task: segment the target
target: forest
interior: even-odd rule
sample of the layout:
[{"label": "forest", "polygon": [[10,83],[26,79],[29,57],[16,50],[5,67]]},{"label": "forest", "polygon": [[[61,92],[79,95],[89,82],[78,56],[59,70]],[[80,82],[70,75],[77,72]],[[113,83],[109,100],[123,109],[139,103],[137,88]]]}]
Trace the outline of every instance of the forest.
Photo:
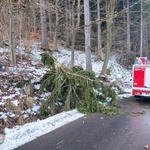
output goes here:
[{"label": "forest", "polygon": [[[1,0],[0,3],[0,47],[9,49],[9,63],[2,63],[4,66],[15,67],[20,65],[20,61],[24,66],[23,61],[27,61],[33,47],[33,42],[38,42],[38,47],[42,52],[42,63],[46,66],[48,70],[41,80],[37,82],[31,83],[32,78],[34,78],[34,74],[31,74],[24,70],[23,66],[21,72],[15,75],[15,72],[11,73],[9,77],[2,75],[1,83],[5,81],[2,80],[6,77],[7,83],[6,88],[1,86],[2,95],[8,94],[4,93],[10,88],[11,94],[15,92],[16,88],[21,88],[18,90],[24,90],[24,99],[19,99],[20,105],[14,106],[9,98],[6,104],[1,109],[5,111],[13,110],[15,113],[20,115],[18,121],[21,117],[20,125],[23,121],[22,110],[26,111],[28,108],[32,109],[35,102],[40,106],[40,117],[44,118],[50,114],[54,114],[63,110],[68,110],[76,108],[83,112],[94,113],[92,112],[117,111],[112,108],[105,108],[98,103],[104,101],[109,97],[112,101],[116,99],[115,89],[121,92],[118,86],[113,83],[107,81],[107,76],[110,71],[107,66],[111,55],[117,54],[116,61],[123,66],[129,69],[134,62],[135,58],[140,56],[149,57],[150,39],[149,41],[150,33],[150,0],[75,0],[9,0],[5,1]],[[55,59],[52,55],[52,53],[59,52],[59,46],[66,48],[71,52],[70,61],[70,66],[66,67],[59,63]],[[85,71],[81,66],[75,66],[75,50],[84,52],[86,57],[86,67]],[[103,65],[99,77],[96,79],[92,65],[91,57],[92,53],[96,56],[96,60],[102,61]],[[39,99],[35,101],[34,95],[37,91],[39,95],[43,92],[51,92],[51,95],[47,97],[47,101],[43,103]],[[37,83],[41,85],[40,90],[33,89]],[[18,47],[23,47],[28,56],[22,53],[21,49]],[[63,106],[59,107],[54,105],[58,102],[61,102]],[[36,69],[40,66],[42,64],[37,64]],[[8,73],[6,68],[1,71],[5,71]],[[40,73],[37,74],[39,79]],[[33,120],[36,118],[33,115]],[[29,66],[34,62],[28,64]]]},{"label": "forest", "polygon": [[[1,10],[0,20],[1,24],[0,29],[0,46],[3,47],[9,43],[10,47],[10,57],[13,64],[16,64],[15,55],[15,47],[23,43],[27,51],[29,51],[30,44],[30,40],[41,41],[41,49],[57,50],[59,44],[71,49],[72,53],[71,64],[73,65],[74,58],[73,57],[73,49],[89,52],[88,51],[96,52],[101,60],[106,60],[104,69],[103,74],[105,74],[107,63],[107,59],[109,59],[109,51],[112,53],[118,53],[120,57],[119,62],[127,66],[133,63],[135,56],[148,56],[150,47],[149,43],[150,29],[150,4],[149,0],[96,0],[33,0],[11,0],[3,1],[1,0],[0,6]],[[90,62],[90,57],[87,55],[87,62]]]},{"label": "forest", "polygon": [[[0,144],[4,141],[5,133],[8,138],[6,138],[6,148],[9,145],[13,146],[19,138],[23,141],[21,137],[24,135],[28,135],[32,138],[30,133],[42,129],[42,133],[48,129],[55,126],[58,120],[62,123],[66,118],[61,117],[55,120],[54,125],[50,120],[47,124],[45,121],[46,126],[40,125],[40,121],[48,119],[53,115],[70,110],[74,113],[80,112],[84,114],[96,113],[101,113],[109,115],[124,114],[120,111],[122,106],[116,105],[115,100],[121,100],[118,95],[121,94],[128,94],[131,98],[132,77],[131,68],[137,57],[146,57],[150,60],[150,0],[0,0]],[[28,129],[23,126],[23,132],[21,135],[18,126],[33,122],[38,124],[29,125]],[[11,134],[14,130],[11,132],[6,128],[12,128],[15,127],[15,135]],[[75,119],[70,112],[68,114],[70,118]],[[65,61],[63,62],[56,60],[57,59]],[[138,105],[135,102],[134,107]],[[7,144],[13,141],[15,141],[11,144]],[[102,116],[100,120],[104,119]]]}]

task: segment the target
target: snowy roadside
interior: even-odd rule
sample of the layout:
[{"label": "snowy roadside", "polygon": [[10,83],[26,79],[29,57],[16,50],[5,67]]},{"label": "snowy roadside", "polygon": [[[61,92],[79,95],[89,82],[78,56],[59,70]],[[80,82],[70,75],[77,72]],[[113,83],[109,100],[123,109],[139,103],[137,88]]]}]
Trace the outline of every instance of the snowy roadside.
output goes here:
[{"label": "snowy roadside", "polygon": [[[48,93],[42,94],[37,93],[34,97],[34,103],[32,108],[21,111],[21,114],[23,117],[25,125],[14,126],[14,124],[11,129],[7,128],[5,129],[6,133],[6,137],[4,142],[0,146],[0,150],[11,150],[28,142],[35,139],[40,136],[52,131],[66,124],[79,118],[85,115],[80,113],[76,110],[69,111],[67,112],[63,112],[59,114],[50,117],[44,120],[39,120],[36,115],[40,106],[41,102],[46,99]],[[7,117],[12,122],[14,118],[14,123],[16,123],[16,117],[18,117],[11,109],[7,111],[6,105],[10,101],[17,107],[21,104],[23,99],[27,99],[28,97],[22,94],[19,88],[16,88],[16,84],[12,85],[9,81],[10,77],[12,78],[19,78],[18,74],[20,73],[27,77],[32,79],[32,83],[37,82],[43,75],[47,69],[42,65],[40,60],[41,58],[40,54],[42,53],[40,49],[39,51],[35,45],[35,49],[33,49],[31,54],[29,55],[24,54],[23,61],[18,64],[17,72],[15,72],[11,68],[8,63],[9,62],[8,55],[8,49],[0,49],[1,56],[0,57],[3,62],[2,64],[4,68],[0,73],[0,81],[1,85],[0,90],[0,110],[1,108],[0,116],[4,118]],[[119,64],[117,63],[115,55],[110,59],[108,67],[111,73],[108,76],[110,82],[117,84],[127,95],[119,95],[120,98],[132,95],[131,94],[131,71],[124,68]],[[57,61],[67,67],[70,63],[70,58],[71,52],[65,49],[62,49],[58,52],[52,54],[57,60]],[[85,52],[75,51],[75,65],[81,65],[85,70]],[[102,67],[103,62],[99,60],[94,56],[92,56],[92,62],[93,70],[98,78]],[[35,89],[38,91],[40,85],[35,85]],[[34,121],[30,123],[27,123],[28,119]]]},{"label": "snowy roadside", "polygon": [[63,112],[59,114],[52,116],[44,120],[39,120],[36,122],[26,124],[22,126],[17,126],[12,129],[10,129],[6,128],[6,138],[3,144],[0,145],[0,150],[13,150],[13,149],[26,143],[37,138],[37,137],[41,136],[58,128],[62,126],[75,120],[84,116],[85,115],[80,113],[76,110],[70,110],[72,111]]}]

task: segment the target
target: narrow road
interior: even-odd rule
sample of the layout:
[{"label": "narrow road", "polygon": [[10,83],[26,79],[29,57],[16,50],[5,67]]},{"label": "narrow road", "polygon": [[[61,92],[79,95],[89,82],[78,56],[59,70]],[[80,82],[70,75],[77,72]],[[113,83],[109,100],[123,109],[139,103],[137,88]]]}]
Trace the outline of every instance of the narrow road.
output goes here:
[{"label": "narrow road", "polygon": [[145,100],[140,102],[136,101],[132,98],[127,99],[118,100],[117,104],[124,113],[119,115],[109,116],[103,114],[97,113],[99,114],[86,115],[82,118],[81,118],[62,127],[45,135],[40,137],[35,140],[15,149],[16,150],[144,150],[144,146],[148,145],[150,150],[150,100]]}]

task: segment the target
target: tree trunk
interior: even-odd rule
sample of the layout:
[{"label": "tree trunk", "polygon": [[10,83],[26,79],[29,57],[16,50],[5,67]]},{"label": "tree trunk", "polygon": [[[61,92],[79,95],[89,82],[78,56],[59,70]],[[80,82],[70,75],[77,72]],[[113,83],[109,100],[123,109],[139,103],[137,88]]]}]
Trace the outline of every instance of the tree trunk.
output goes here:
[{"label": "tree trunk", "polygon": [[9,7],[9,11],[10,23],[9,27],[10,29],[9,28],[10,36],[9,42],[10,48],[10,58],[11,62],[15,67],[16,65],[16,57],[15,44],[15,40],[14,29],[15,31],[14,26],[14,13],[12,0],[8,0]]},{"label": "tree trunk", "polygon": [[129,0],[127,0],[127,54],[130,54],[131,50],[131,46],[130,37],[130,19],[129,6]]},{"label": "tree trunk", "polygon": [[70,16],[69,18],[70,9],[69,11],[70,7],[70,1],[66,0],[65,1],[65,12],[66,26],[66,38],[65,36],[66,42],[66,47],[70,47],[70,35],[69,22]]},{"label": "tree trunk", "polygon": [[[97,40],[98,44],[98,56],[101,57],[99,58],[103,60],[102,55],[102,47],[101,34],[101,21],[99,21],[98,24],[98,42]],[[101,19],[100,14],[100,5],[99,7],[100,3],[99,5],[100,1],[101,0],[97,0],[97,19],[100,20]]]},{"label": "tree trunk", "polygon": [[107,38],[106,53],[104,63],[102,67],[102,69],[101,74],[105,76],[106,76],[107,67],[109,59],[110,53],[112,42],[112,30],[113,18],[114,14],[115,0],[110,0],[108,7],[108,12],[106,16],[107,26]]},{"label": "tree trunk", "polygon": [[141,0],[141,31],[140,35],[141,33],[140,38],[141,36],[140,43],[140,56],[144,55],[143,54],[143,0]]},{"label": "tree trunk", "polygon": [[37,20],[36,15],[35,7],[33,6],[31,6],[33,18],[33,22],[34,28],[33,30],[35,34],[37,30],[37,27],[36,18]]},{"label": "tree trunk", "polygon": [[[20,16],[19,29],[19,45],[21,46],[22,35],[22,31],[23,19],[23,12],[20,12]],[[20,54],[20,57],[22,63],[22,53],[20,48],[20,52],[19,50]]]},{"label": "tree trunk", "polygon": [[47,27],[46,22],[47,24],[46,19],[46,13],[44,7],[44,3],[45,1],[44,0],[40,0],[40,10],[41,24],[42,35],[42,39],[41,48],[45,50],[49,50],[48,42]]},{"label": "tree trunk", "polygon": [[149,46],[148,38],[149,40],[148,35],[148,26],[146,22],[145,29],[145,43],[146,47],[145,45],[146,49],[146,54],[148,57],[149,50],[148,52]]},{"label": "tree trunk", "polygon": [[1,28],[3,27],[0,27],[0,47],[3,47],[3,36],[2,29]]},{"label": "tree trunk", "polygon": [[51,16],[51,12],[48,13],[49,23],[49,31],[51,34],[52,30],[52,23]]},{"label": "tree trunk", "polygon": [[75,40],[77,32],[79,27],[80,21],[80,0],[78,0],[77,13],[77,23],[75,26],[75,19],[74,21],[75,15],[74,17],[75,13],[74,12],[75,0],[73,1],[72,12],[72,37],[71,52],[71,69],[74,65],[74,54]]},{"label": "tree trunk", "polygon": [[54,45],[53,50],[58,50],[58,28],[59,22],[58,9],[58,4],[59,0],[56,0],[55,3],[55,17],[56,15],[55,22],[55,26],[54,39]]},{"label": "tree trunk", "polygon": [[85,45],[86,59],[86,70],[91,71],[92,71],[92,67],[91,56],[91,34],[90,19],[90,13],[89,0],[84,0],[84,20],[85,28],[84,26],[85,32]]}]

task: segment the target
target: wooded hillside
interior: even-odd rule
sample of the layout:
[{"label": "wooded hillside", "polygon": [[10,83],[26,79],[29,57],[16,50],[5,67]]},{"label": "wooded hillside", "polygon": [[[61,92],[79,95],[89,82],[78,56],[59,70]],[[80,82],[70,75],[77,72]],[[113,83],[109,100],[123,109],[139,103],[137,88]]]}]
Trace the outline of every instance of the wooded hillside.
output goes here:
[{"label": "wooded hillside", "polygon": [[[0,52],[1,53],[0,74],[1,75],[0,82],[1,83],[0,90],[1,100],[2,104],[0,110],[7,116],[6,125],[11,127],[18,124],[20,125],[35,120],[39,117],[44,118],[48,115],[57,113],[64,110],[77,108],[81,111],[86,113],[99,112],[104,112],[105,108],[100,104],[106,101],[111,102],[116,99],[116,95],[123,90],[119,88],[126,84],[130,89],[130,71],[127,75],[122,72],[122,67],[119,63],[119,71],[114,71],[117,64],[116,59],[122,64],[127,66],[132,64],[136,56],[149,56],[149,28],[150,24],[149,17],[149,1],[125,0],[49,0],[8,0],[0,2],[0,47],[3,47]],[[65,55],[69,49],[69,57],[64,58],[69,62],[66,67],[52,56],[57,53],[61,55],[60,45],[68,50],[59,57],[59,59]],[[123,75],[114,79],[113,75],[111,81],[106,77],[112,74],[116,74],[120,71]],[[116,54],[114,57],[115,63],[111,63],[110,69],[108,63],[112,54]],[[35,105],[37,107],[35,113],[29,114],[28,109],[32,112]],[[111,109],[106,107],[106,111],[113,113],[117,110]],[[75,55],[75,49],[84,52]],[[41,95],[46,92],[52,95],[44,95],[44,99]],[[93,68],[96,61],[98,68]],[[86,60],[77,64],[76,61]],[[128,82],[125,83],[125,78],[128,78]],[[38,68],[42,69],[41,74]],[[42,59],[43,64],[41,64],[41,55]],[[94,75],[96,70],[97,76]],[[92,52],[96,55],[91,55]],[[83,54],[83,57],[78,57]],[[8,95],[12,96],[10,99]],[[115,81],[119,82],[118,85]],[[85,65],[83,68],[83,62]],[[12,117],[12,113],[15,118]]]},{"label": "wooded hillside", "polygon": [[[33,0],[11,0],[3,1],[1,0],[0,5],[0,23],[0,46],[2,47],[8,44],[10,48],[10,56],[11,60],[14,65],[16,64],[15,51],[16,46],[24,44],[26,51],[30,51],[30,41],[41,41],[41,48],[47,50],[58,50],[58,45],[60,44],[72,50],[72,55],[71,62],[73,67],[73,60],[74,62],[73,53],[73,49],[81,50],[83,51],[90,52],[91,50],[97,53],[100,59],[104,60],[105,58],[109,59],[109,53],[107,58],[107,52],[111,51],[111,53],[116,53],[120,54],[120,63],[127,65],[132,64],[136,56],[149,56],[150,42],[150,1],[148,0],[96,0]],[[88,55],[87,62],[91,61],[90,60],[90,53],[85,53]],[[89,4],[89,8],[87,8],[87,4]],[[86,37],[88,37],[87,41],[86,43]],[[102,73],[105,74],[105,71]],[[104,55],[106,56],[104,59]],[[106,64],[107,67],[107,61]]]}]

